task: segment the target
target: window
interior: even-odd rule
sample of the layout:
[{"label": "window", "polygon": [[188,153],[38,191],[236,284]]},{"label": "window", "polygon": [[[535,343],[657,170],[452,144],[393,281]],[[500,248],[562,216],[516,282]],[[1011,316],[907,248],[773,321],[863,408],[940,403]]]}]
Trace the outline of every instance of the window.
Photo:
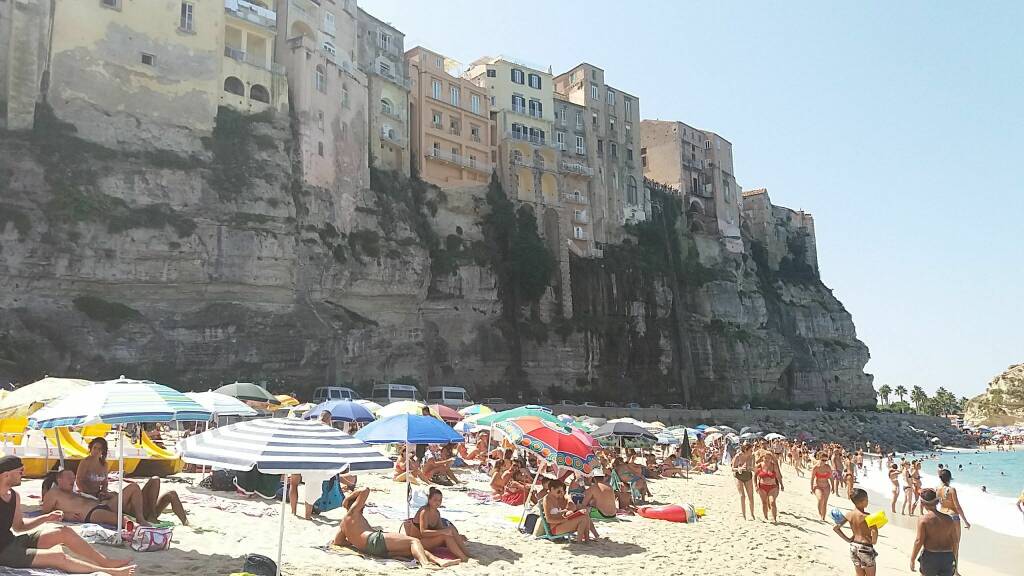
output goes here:
[{"label": "window", "polygon": [[330,41],[325,41],[323,44],[323,49],[325,53],[332,57],[336,57],[337,53],[335,46]]},{"label": "window", "polygon": [[266,87],[258,84],[253,84],[250,89],[250,99],[253,100],[270,104],[270,94]]},{"label": "window", "polygon": [[441,81],[434,79],[432,82],[432,97],[435,99],[440,100],[441,98],[442,85]]},{"label": "window", "polygon": [[387,99],[381,99],[380,104],[382,113],[389,116],[394,116],[393,106],[391,102]]},{"label": "window", "polygon": [[704,145],[705,149],[707,150],[711,150],[712,148],[712,144],[710,140],[705,140]]},{"label": "window", "polygon": [[461,128],[459,120],[456,118],[450,118],[450,128],[449,130],[451,134],[456,135],[461,135]]},{"label": "window", "polygon": [[723,183],[724,199],[726,203],[732,203],[732,192],[728,180],[723,179]]},{"label": "window", "polygon": [[591,97],[596,100],[599,99],[599,93],[598,86],[599,85],[591,83]]},{"label": "window", "polygon": [[579,71],[578,70],[570,73],[569,82],[571,84],[575,84],[578,78]]},{"label": "window", "polygon": [[392,79],[393,75],[391,69],[391,63],[382,59],[379,63],[379,71],[381,75]]},{"label": "window", "polygon": [[324,32],[334,37],[335,31],[335,15],[330,12],[324,12],[323,30]]},{"label": "window", "polygon": [[514,94],[512,97],[512,107],[514,112],[521,114],[525,114],[526,102],[523,96]]},{"label": "window", "polygon": [[597,112],[592,112],[592,125],[595,127],[599,126],[598,125],[598,116]]},{"label": "window", "polygon": [[189,2],[181,2],[179,29],[188,32],[194,32],[194,5]]},{"label": "window", "polygon": [[609,119],[609,131],[613,133],[615,132],[615,118],[611,117]]},{"label": "window", "polygon": [[434,157],[439,157],[440,155],[440,146],[438,142],[434,142],[432,148],[432,153]]},{"label": "window", "polygon": [[627,161],[628,161],[632,162],[634,158],[634,153],[633,148],[629,147],[627,147],[626,151],[626,155]]},{"label": "window", "polygon": [[444,70],[444,60],[442,56],[437,56],[435,60],[435,65],[438,69],[443,70]]},{"label": "window", "polygon": [[530,88],[541,89],[541,79],[539,75],[531,73],[528,77],[529,83]]},{"label": "window", "polygon": [[488,69],[486,72],[487,77],[491,77],[492,78],[496,77],[496,70],[494,69]]},{"label": "window", "polygon": [[452,146],[451,151],[451,156],[453,160],[457,160],[458,159],[460,155],[459,154],[458,148]]},{"label": "window", "polygon": [[480,127],[476,125],[471,125],[471,137],[473,141],[477,142],[481,142],[480,131]]},{"label": "window", "polygon": [[519,84],[524,84],[524,73],[521,69],[512,68],[511,71],[511,82]]},{"label": "window", "polygon": [[378,37],[378,45],[382,50],[387,51],[391,51],[392,47],[392,36],[384,31],[380,31]]},{"label": "window", "polygon": [[638,192],[636,177],[630,176],[628,181],[626,199],[627,203],[634,205],[638,204],[638,199],[637,190]]},{"label": "window", "polygon": [[326,93],[326,79],[324,67],[318,64],[315,70],[314,79],[315,89],[320,92]]},{"label": "window", "polygon": [[433,127],[441,129],[443,120],[441,113],[437,111],[433,111],[432,119]]},{"label": "window", "polygon": [[541,118],[543,117],[543,113],[542,104],[540,101],[531,99],[529,102],[529,115],[534,117]]},{"label": "window", "polygon": [[141,63],[144,65],[151,66],[155,66],[155,55],[147,53],[141,53]]},{"label": "window", "polygon": [[591,69],[591,79],[595,81],[597,81],[597,70],[595,69]]},{"label": "window", "polygon": [[454,106],[458,107],[460,103],[460,90],[458,86],[450,86],[450,103]]},{"label": "window", "polygon": [[576,119],[576,127],[578,128],[582,128],[583,126],[583,118],[582,111],[577,110],[575,115]]},{"label": "window", "polygon": [[574,226],[574,238],[580,240],[585,240],[585,233],[583,227],[579,226]]},{"label": "window", "polygon": [[557,130],[556,135],[556,142],[558,148],[564,150],[565,148],[565,133]]},{"label": "window", "polygon": [[632,100],[628,98],[624,98],[624,108],[625,116],[626,120],[632,120]]},{"label": "window", "polygon": [[490,104],[491,106],[495,106],[496,103],[495,96],[492,95],[490,98]]},{"label": "window", "polygon": [[325,117],[323,111],[317,111],[317,123],[318,127],[322,132],[325,128]]},{"label": "window", "polygon": [[615,93],[612,89],[608,89],[607,92],[607,103],[614,106],[615,104],[615,97],[616,97]]},{"label": "window", "polygon": [[349,94],[348,88],[346,84],[342,84],[342,101],[341,103],[343,108],[347,109],[350,105]]},{"label": "window", "polygon": [[619,183],[619,173],[617,168],[616,167],[613,171],[613,175],[612,180],[613,188],[618,189]]},{"label": "window", "polygon": [[230,76],[224,80],[224,91],[233,94],[240,96],[245,96],[245,91],[244,86],[241,80],[236,77]]},{"label": "window", "polygon": [[598,156],[603,156],[603,140],[598,139],[600,140],[597,140],[597,152]]},{"label": "window", "polygon": [[120,0],[101,0],[101,5],[108,8],[116,9],[120,10],[121,6],[120,5]]},{"label": "window", "polygon": [[579,155],[585,155],[585,144],[583,136],[576,136],[576,153]]},{"label": "window", "polygon": [[609,142],[609,152],[611,157],[616,158],[617,158],[617,143],[613,142]]},{"label": "window", "polygon": [[526,139],[528,134],[526,127],[521,124],[513,123],[512,128],[513,137],[519,139]]},{"label": "window", "polygon": [[471,94],[471,110],[473,113],[480,114],[480,96],[476,94]]},{"label": "window", "polygon": [[318,142],[318,155],[322,157],[324,156],[324,146],[323,142]]},{"label": "window", "polygon": [[631,125],[630,123],[626,123],[624,129],[625,127],[625,136],[627,143],[631,141]]}]

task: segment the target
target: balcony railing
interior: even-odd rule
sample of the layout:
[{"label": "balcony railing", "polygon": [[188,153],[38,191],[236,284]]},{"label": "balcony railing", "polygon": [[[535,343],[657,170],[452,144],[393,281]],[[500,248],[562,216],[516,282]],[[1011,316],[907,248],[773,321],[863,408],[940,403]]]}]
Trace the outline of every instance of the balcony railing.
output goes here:
[{"label": "balcony railing", "polygon": [[531,136],[526,133],[514,131],[506,131],[505,137],[530,143],[536,146],[544,146],[555,147],[555,143],[548,142],[547,139],[536,136]]},{"label": "balcony railing", "polygon": [[527,114],[525,106],[513,106],[512,112],[518,114],[526,116]]},{"label": "balcony railing", "polygon": [[380,134],[381,139],[385,140],[403,148],[406,146],[406,139],[402,136],[398,134],[393,129],[389,130],[381,127]]},{"label": "balcony railing", "polygon": [[224,51],[225,56],[239,62],[269,71],[275,74],[284,74],[285,71],[282,65],[257,59],[251,54],[241,50],[227,46],[225,46]]},{"label": "balcony railing", "polygon": [[578,195],[570,193],[562,193],[562,198],[567,202],[572,204],[587,205],[589,204],[588,198],[582,194]]},{"label": "balcony railing", "polygon": [[276,29],[276,12],[259,6],[243,0],[224,0],[225,10],[236,17],[258,25],[272,29]]},{"label": "balcony railing", "polygon": [[379,66],[371,68],[371,73],[382,78],[386,79],[407,89],[411,89],[411,83],[410,79],[404,77],[400,78],[396,75],[394,71],[385,72],[380,70]]},{"label": "balcony railing", "polygon": [[589,221],[588,217],[586,212],[574,212],[573,221],[579,223],[588,223]]},{"label": "balcony railing", "polygon": [[587,232],[584,230],[578,230],[573,232],[573,239],[577,240],[584,241],[589,239]]},{"label": "balcony railing", "polygon": [[436,148],[425,154],[427,157],[459,166],[460,167],[487,174],[493,171],[490,163],[478,160],[458,154],[453,154]]},{"label": "balcony railing", "polygon": [[585,165],[574,162],[567,162],[563,161],[561,164],[562,171],[577,174],[589,177],[593,176],[593,169]]},{"label": "balcony railing", "polygon": [[381,110],[381,114],[396,121],[400,122],[404,122],[404,121],[401,115],[393,110],[382,109]]}]

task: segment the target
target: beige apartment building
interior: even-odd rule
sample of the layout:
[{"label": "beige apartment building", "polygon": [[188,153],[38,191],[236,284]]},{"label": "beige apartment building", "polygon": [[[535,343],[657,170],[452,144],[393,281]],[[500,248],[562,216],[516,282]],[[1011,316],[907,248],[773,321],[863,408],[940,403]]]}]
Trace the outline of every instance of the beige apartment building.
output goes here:
[{"label": "beige apartment building", "polygon": [[410,167],[409,125],[408,121],[410,82],[407,75],[404,45],[404,34],[392,26],[374,17],[360,8],[358,12],[358,32],[357,51],[359,68],[368,76],[369,143],[371,159],[376,167],[396,171],[408,176]]},{"label": "beige apartment building", "polygon": [[278,29],[288,33],[277,35],[277,54],[287,71],[293,113],[298,120],[298,143],[301,153],[303,173],[306,183],[339,191],[343,215],[354,209],[356,196],[369,186],[368,150],[367,77],[355,64],[358,31],[356,2],[352,0],[321,2],[317,0],[282,0],[278,7]]},{"label": "beige apartment building", "polygon": [[805,236],[802,240],[804,249],[803,254],[804,260],[815,272],[819,272],[816,248],[816,238],[813,215],[802,210],[793,210],[785,207],[773,205],[766,188],[742,191],[742,203],[743,225],[752,239],[760,242],[765,249],[765,254],[771,266],[778,267],[784,257],[793,255],[793,251],[790,247],[791,235],[800,234]]},{"label": "beige apartment building", "polygon": [[411,81],[409,120],[411,131],[412,167],[421,179],[443,188],[455,188],[489,183],[493,169],[492,159],[494,149],[491,123],[488,113],[487,92],[469,80],[458,75],[458,63],[437,53],[418,46],[406,52],[405,57]]},{"label": "beige apartment building", "polygon": [[606,84],[603,70],[587,63],[583,63],[554,78],[555,90],[565,100],[584,108],[589,129],[586,135],[586,147],[593,151],[590,211],[591,225],[596,243],[616,242],[620,238],[622,224],[647,220],[650,214],[650,203],[643,182],[643,173],[640,161],[640,115],[638,98]]},{"label": "beige apartment building", "polygon": [[594,247],[590,201],[593,196],[593,180],[594,170],[591,166],[593,151],[587,146],[588,136],[587,109],[583,106],[569,101],[556,93],[554,97],[554,111],[553,134],[555,146],[560,152],[559,168],[560,180],[560,190],[559,199],[564,209],[569,249],[576,255],[585,257],[601,255]]},{"label": "beige apartment building", "polygon": [[224,28],[224,47],[221,72],[223,87],[220,96],[220,104],[231,107],[245,113],[258,113],[269,109],[288,114],[288,85],[283,66],[274,61],[274,50],[277,34],[277,18],[274,1],[247,0],[224,0],[225,23]]},{"label": "beige apartment building", "polygon": [[645,177],[677,189],[685,198],[687,209],[714,220],[717,233],[723,238],[726,248],[733,252],[743,251],[740,236],[740,214],[742,207],[742,192],[734,176],[732,146],[729,141],[712,132],[697,129],[684,123],[675,121],[645,120],[641,124],[642,140],[642,156]]}]

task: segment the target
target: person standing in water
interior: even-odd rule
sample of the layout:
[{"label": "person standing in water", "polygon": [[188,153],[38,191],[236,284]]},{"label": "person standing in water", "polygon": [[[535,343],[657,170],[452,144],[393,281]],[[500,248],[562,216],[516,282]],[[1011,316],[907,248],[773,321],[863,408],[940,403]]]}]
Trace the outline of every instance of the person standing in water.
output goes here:
[{"label": "person standing in water", "polygon": [[[945,468],[939,474],[939,478],[942,484],[936,491],[939,501],[940,508],[942,512],[950,516],[955,521],[955,540],[953,548],[954,559],[958,562],[959,548],[961,536],[961,520],[964,526],[969,530],[971,526],[959,502],[956,489],[950,486],[952,476],[949,469]],[[958,567],[956,573],[959,574]]]},{"label": "person standing in water", "polygon": [[918,570],[915,561],[919,564],[920,573],[924,576],[950,576],[954,574],[956,559],[955,550],[958,545],[959,524],[938,509],[940,498],[934,489],[922,489],[921,501],[926,513],[918,520],[916,537],[910,560],[910,571],[915,574]]}]

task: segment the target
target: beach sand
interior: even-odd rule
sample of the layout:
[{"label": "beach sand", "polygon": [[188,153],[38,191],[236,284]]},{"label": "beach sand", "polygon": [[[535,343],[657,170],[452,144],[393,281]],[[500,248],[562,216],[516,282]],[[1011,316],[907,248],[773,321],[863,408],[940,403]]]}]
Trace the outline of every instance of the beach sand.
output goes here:
[{"label": "beach sand", "polygon": [[[504,575],[681,574],[775,576],[816,576],[853,574],[846,543],[832,532],[832,524],[817,521],[813,496],[808,492],[809,479],[796,477],[788,466],[785,475],[788,490],[781,494],[779,524],[741,519],[733,479],[726,469],[716,474],[653,481],[651,485],[657,503],[689,503],[706,509],[708,515],[693,525],[636,517],[596,525],[606,540],[583,544],[553,543],[518,534],[513,518],[522,510],[502,504],[481,505],[461,491],[445,489],[442,513],[470,538],[469,551],[475,558],[466,564],[443,570],[439,574]],[[142,553],[105,546],[100,549],[114,557],[135,557],[143,575],[225,575],[241,570],[244,554],[259,553],[274,558],[277,546],[280,503],[252,500],[224,493],[211,493],[179,483],[165,483],[166,489],[177,489],[188,501],[191,527],[175,527],[173,545],[169,551]],[[333,538],[340,512],[334,510],[315,522],[287,517],[283,564],[284,574],[309,576],[343,574],[374,575],[408,571],[403,565],[365,559],[353,554],[336,555],[317,549]],[[406,511],[403,502],[404,486],[374,474],[359,476],[359,484],[372,487],[366,516],[372,524],[396,532]],[[914,536],[910,523],[892,522],[881,530],[878,574],[909,575],[909,555]],[[969,544],[981,534],[966,533],[962,573],[1010,576],[1015,564],[1000,561],[1002,568],[980,565],[976,561],[987,546]],[[38,502],[39,481],[32,481],[18,488],[27,507]],[[468,483],[470,488],[486,490],[486,481],[478,474]],[[847,499],[833,499],[829,505],[849,509]],[[873,502],[870,511],[880,509],[881,502]],[[181,475],[198,481],[198,475]],[[174,519],[169,512],[162,519]]]}]

